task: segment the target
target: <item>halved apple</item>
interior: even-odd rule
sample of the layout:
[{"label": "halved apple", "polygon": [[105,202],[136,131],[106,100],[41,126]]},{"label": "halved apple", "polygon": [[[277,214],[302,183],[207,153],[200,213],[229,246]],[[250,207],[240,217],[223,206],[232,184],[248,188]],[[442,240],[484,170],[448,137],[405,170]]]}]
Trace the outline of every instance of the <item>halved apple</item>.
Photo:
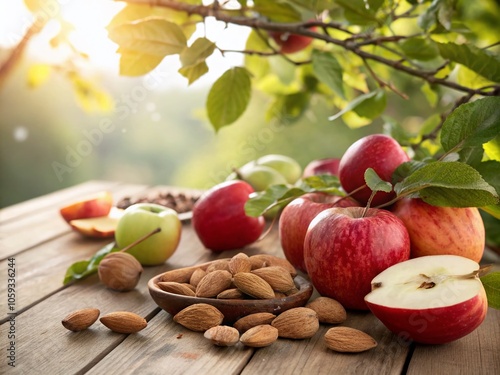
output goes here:
[{"label": "halved apple", "polygon": [[113,205],[113,200],[112,195],[109,191],[104,191],[80,200],[60,208],[60,214],[68,223],[73,220],[106,216],[108,215]]},{"label": "halved apple", "polygon": [[89,218],[72,220],[69,223],[74,230],[88,237],[101,238],[113,237],[119,220],[122,216],[124,210],[112,207],[108,215],[104,216]]},{"label": "halved apple", "polygon": [[421,343],[432,344],[440,344],[450,342],[465,336],[477,328],[485,318],[488,307],[486,293],[478,275],[480,268],[479,264],[467,258],[453,255],[436,255],[415,258],[393,265],[375,277],[372,281],[372,290],[365,298],[366,304],[372,312],[388,329],[406,339]]}]

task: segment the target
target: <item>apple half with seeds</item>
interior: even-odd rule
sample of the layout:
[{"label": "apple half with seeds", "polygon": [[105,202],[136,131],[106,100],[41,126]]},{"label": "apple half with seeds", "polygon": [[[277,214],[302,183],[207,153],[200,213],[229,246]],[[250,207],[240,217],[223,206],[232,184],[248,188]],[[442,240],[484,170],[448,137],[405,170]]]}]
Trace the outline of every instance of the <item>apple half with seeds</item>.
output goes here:
[{"label": "apple half with seeds", "polygon": [[394,265],[383,271],[372,280],[372,291],[365,296],[365,301],[369,309],[387,328],[404,339],[426,344],[441,344],[450,342],[463,337],[475,330],[484,321],[488,307],[487,298],[483,285],[479,278],[480,268],[479,264],[465,257],[452,255],[434,255],[411,259]]}]

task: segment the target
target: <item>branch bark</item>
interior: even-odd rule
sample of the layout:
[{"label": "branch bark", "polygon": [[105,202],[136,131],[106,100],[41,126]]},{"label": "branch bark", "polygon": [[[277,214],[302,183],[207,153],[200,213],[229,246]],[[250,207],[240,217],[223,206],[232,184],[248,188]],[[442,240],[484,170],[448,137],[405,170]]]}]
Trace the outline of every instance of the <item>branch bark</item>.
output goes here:
[{"label": "branch bark", "polygon": [[334,28],[348,32],[341,25],[334,23],[324,23],[317,21],[312,21],[293,23],[279,23],[260,18],[243,16],[242,12],[226,10],[217,6],[194,5],[173,0],[123,0],[128,3],[143,4],[163,7],[198,15],[204,18],[212,17],[219,21],[231,24],[269,31],[289,32],[321,40],[341,47],[355,54],[365,61],[370,60],[388,66],[393,69],[421,79],[429,83],[449,88],[469,95],[494,96],[498,95],[498,87],[474,89],[443,78],[436,77],[435,72],[422,70],[405,64],[405,61],[389,59],[369,52],[363,49],[364,46],[379,45],[386,42],[392,42],[406,38],[399,36],[372,38],[368,36],[360,41],[346,39],[346,40],[334,38],[327,34],[320,33],[310,29],[311,26],[319,26],[323,29]]}]

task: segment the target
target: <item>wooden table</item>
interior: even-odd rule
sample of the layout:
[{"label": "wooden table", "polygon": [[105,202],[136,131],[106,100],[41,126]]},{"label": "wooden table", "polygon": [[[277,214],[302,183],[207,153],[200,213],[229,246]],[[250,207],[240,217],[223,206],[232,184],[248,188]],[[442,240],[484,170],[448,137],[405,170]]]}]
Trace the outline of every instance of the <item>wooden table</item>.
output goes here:
[{"label": "wooden table", "polygon": [[[69,286],[63,286],[62,281],[66,270],[73,262],[88,258],[111,240],[89,240],[72,231],[59,215],[58,208],[85,195],[106,189],[112,192],[116,200],[128,195],[142,194],[164,188],[109,182],[93,181],[11,206],[0,211],[0,271],[2,282],[0,286],[1,316],[0,339],[1,345],[0,374],[129,374],[303,374],[500,374],[500,311],[489,309],[487,318],[480,328],[464,338],[446,345],[436,346],[416,345],[405,341],[392,334],[370,313],[349,312],[345,325],[363,330],[373,336],[379,344],[375,349],[359,354],[341,354],[328,350],[323,343],[323,336],[329,327],[322,325],[315,336],[307,340],[280,339],[271,346],[257,350],[238,345],[227,348],[215,347],[199,333],[192,332],[173,322],[171,316],[156,305],[149,295],[146,284],[151,277],[170,269],[196,264],[217,258],[202,246],[189,224],[184,224],[181,244],[175,254],[164,265],[145,269],[138,287],[133,292],[119,293],[105,288],[95,275]],[[111,332],[98,321],[90,329],[77,333],[71,332],[62,327],[61,321],[69,312],[86,307],[98,307],[102,314],[122,310],[134,312],[146,318],[149,324],[142,332],[129,335]],[[262,252],[283,256],[275,229],[266,238],[245,250],[250,254]],[[7,290],[8,276],[15,272],[15,290]],[[13,311],[8,311],[9,293],[13,299]],[[220,257],[233,256],[237,251],[222,253]],[[16,367],[8,366],[11,361]]]}]

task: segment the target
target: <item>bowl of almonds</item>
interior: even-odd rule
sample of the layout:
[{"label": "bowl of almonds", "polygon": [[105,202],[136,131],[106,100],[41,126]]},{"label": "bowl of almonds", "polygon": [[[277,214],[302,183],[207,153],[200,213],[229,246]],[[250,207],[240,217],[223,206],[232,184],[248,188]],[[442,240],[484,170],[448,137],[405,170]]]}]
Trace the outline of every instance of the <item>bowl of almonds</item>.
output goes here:
[{"label": "bowl of almonds", "polygon": [[223,324],[231,324],[243,317],[251,314],[265,312],[277,315],[292,308],[304,306],[312,295],[313,287],[310,281],[298,274],[296,270],[286,259],[267,254],[260,254],[249,256],[244,253],[239,253],[231,258],[219,259],[209,262],[188,267],[171,270],[158,275],[149,280],[148,287],[151,296],[158,306],[174,316],[183,309],[196,304],[205,304],[213,306],[223,314]]}]

